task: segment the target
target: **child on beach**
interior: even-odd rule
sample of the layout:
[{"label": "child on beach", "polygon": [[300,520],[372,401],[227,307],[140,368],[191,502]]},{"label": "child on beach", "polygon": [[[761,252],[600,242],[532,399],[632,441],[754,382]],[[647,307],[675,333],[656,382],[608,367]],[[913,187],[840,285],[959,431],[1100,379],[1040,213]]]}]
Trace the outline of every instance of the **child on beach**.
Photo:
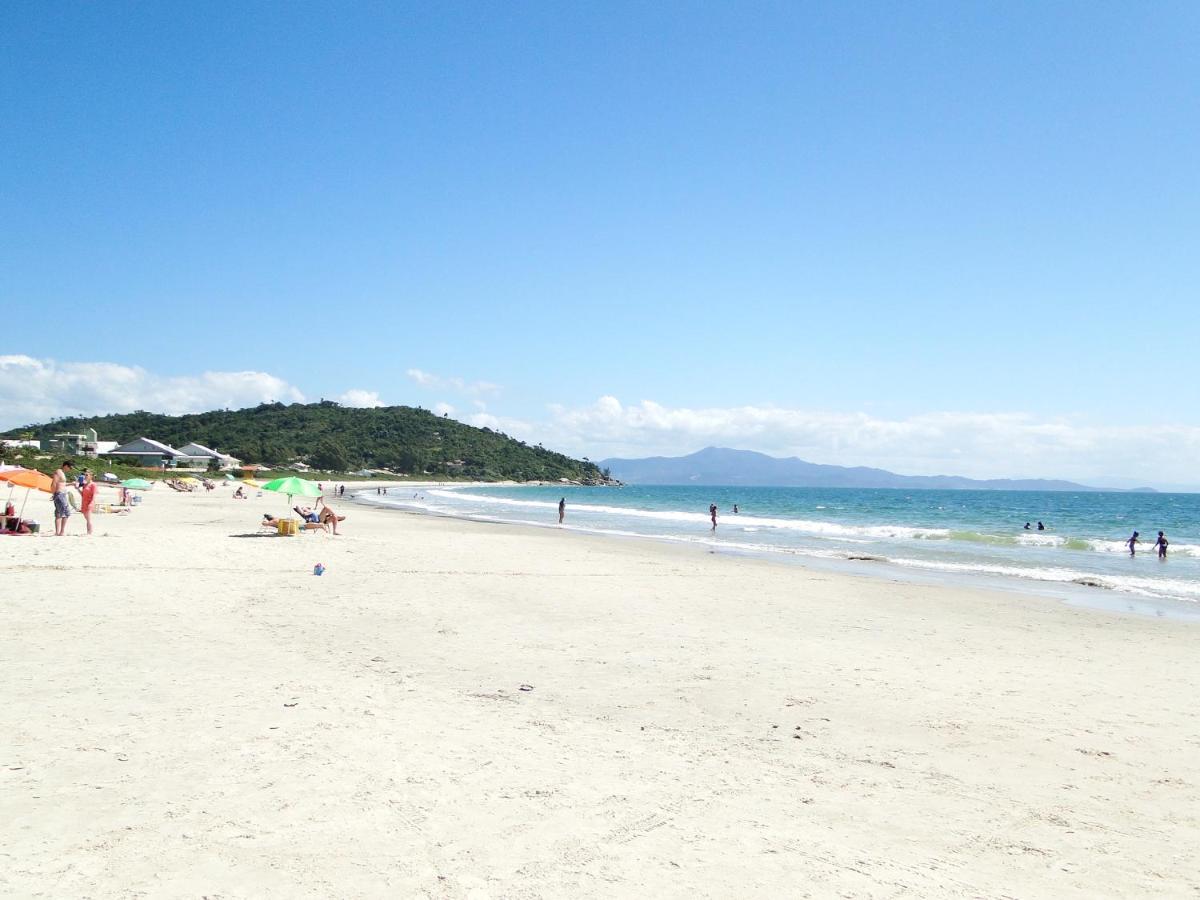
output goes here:
[{"label": "child on beach", "polygon": [[1156,542],[1153,546],[1158,550],[1158,559],[1165,559],[1167,554],[1168,540],[1166,539],[1163,531],[1159,531]]},{"label": "child on beach", "polygon": [[1131,537],[1125,542],[1129,548],[1131,557],[1135,555],[1135,547],[1138,542],[1139,544],[1139,532],[1134,531]]}]

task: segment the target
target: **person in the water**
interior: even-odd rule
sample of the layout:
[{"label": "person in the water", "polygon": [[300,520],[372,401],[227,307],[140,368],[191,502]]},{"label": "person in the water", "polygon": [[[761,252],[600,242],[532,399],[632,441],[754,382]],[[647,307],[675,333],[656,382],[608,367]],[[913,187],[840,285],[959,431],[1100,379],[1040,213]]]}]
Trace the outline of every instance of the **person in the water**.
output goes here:
[{"label": "person in the water", "polygon": [[1153,546],[1157,549],[1158,558],[1165,559],[1167,554],[1168,540],[1166,539],[1163,531],[1159,531],[1156,542]]},{"label": "person in the water", "polygon": [[1046,530],[1045,527],[1041,521],[1038,521],[1037,525],[1037,529],[1038,531],[1042,531]]},{"label": "person in the water", "polygon": [[1135,555],[1135,548],[1137,543],[1139,543],[1139,532],[1134,531],[1131,537],[1125,542],[1129,548],[1131,557]]}]

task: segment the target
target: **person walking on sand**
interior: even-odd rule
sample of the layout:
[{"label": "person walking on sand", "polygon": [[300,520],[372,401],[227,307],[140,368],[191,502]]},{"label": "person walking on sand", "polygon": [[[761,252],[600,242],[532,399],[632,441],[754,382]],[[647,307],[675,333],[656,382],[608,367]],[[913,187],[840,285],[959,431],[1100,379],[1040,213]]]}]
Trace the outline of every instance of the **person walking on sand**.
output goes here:
[{"label": "person walking on sand", "polygon": [[1131,557],[1135,555],[1135,548],[1137,543],[1139,543],[1139,531],[1134,531],[1131,537],[1125,542],[1129,548]]},{"label": "person walking on sand", "polygon": [[718,509],[715,503],[711,504],[709,509],[712,525],[712,530],[715,531],[717,524],[717,515]]},{"label": "person walking on sand", "polygon": [[1156,542],[1153,546],[1157,549],[1158,557],[1160,559],[1165,559],[1167,554],[1168,540],[1166,539],[1163,531],[1159,531]]},{"label": "person walking on sand", "polygon": [[562,497],[559,502],[558,507],[558,522],[560,525],[563,523],[565,515],[565,497]]},{"label": "person walking on sand", "polygon": [[72,469],[74,464],[69,460],[64,460],[52,477],[52,482],[51,486],[55,520],[55,536],[62,536],[65,532],[65,528],[71,511],[67,495],[67,488],[69,481],[67,471]]},{"label": "person walking on sand", "polygon": [[86,524],[86,532],[90,537],[93,533],[93,528],[91,516],[97,486],[89,469],[85,469],[83,473],[83,484],[79,489],[81,497],[81,512]]}]

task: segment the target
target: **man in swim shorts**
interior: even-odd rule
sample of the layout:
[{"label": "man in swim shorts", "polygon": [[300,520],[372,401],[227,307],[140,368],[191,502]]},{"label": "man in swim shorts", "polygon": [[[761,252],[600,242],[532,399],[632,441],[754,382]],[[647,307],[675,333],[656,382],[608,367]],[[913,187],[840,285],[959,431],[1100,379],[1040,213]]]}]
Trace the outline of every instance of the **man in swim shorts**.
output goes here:
[{"label": "man in swim shorts", "polygon": [[65,532],[65,528],[71,511],[67,495],[67,487],[69,483],[68,471],[74,467],[70,460],[64,460],[52,477],[52,499],[54,507],[55,525],[55,536],[62,536]]}]

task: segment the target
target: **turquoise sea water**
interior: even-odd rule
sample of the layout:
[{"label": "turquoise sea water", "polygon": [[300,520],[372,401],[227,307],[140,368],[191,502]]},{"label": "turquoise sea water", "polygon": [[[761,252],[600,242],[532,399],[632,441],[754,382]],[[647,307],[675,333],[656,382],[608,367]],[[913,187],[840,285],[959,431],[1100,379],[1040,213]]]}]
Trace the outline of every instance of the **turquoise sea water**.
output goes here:
[{"label": "turquoise sea water", "polygon": [[[1200,612],[1200,494],[1180,494],[961,491],[663,486],[593,488],[558,486],[489,486],[464,488],[394,489],[385,497],[362,491],[360,500],[458,517],[556,527],[558,499],[566,497],[566,528],[596,533],[645,537],[781,558],[851,562],[864,557],[884,571],[941,574],[955,579],[1020,579],[1027,587],[1088,585],[1142,601]],[[1157,559],[1151,546],[1162,529],[1170,542],[1167,560]],[[1132,559],[1124,543],[1135,529],[1143,542]],[[718,527],[713,532],[708,512],[710,502],[719,506]],[[1026,521],[1035,528],[1040,519],[1047,531],[1023,530]]]}]

